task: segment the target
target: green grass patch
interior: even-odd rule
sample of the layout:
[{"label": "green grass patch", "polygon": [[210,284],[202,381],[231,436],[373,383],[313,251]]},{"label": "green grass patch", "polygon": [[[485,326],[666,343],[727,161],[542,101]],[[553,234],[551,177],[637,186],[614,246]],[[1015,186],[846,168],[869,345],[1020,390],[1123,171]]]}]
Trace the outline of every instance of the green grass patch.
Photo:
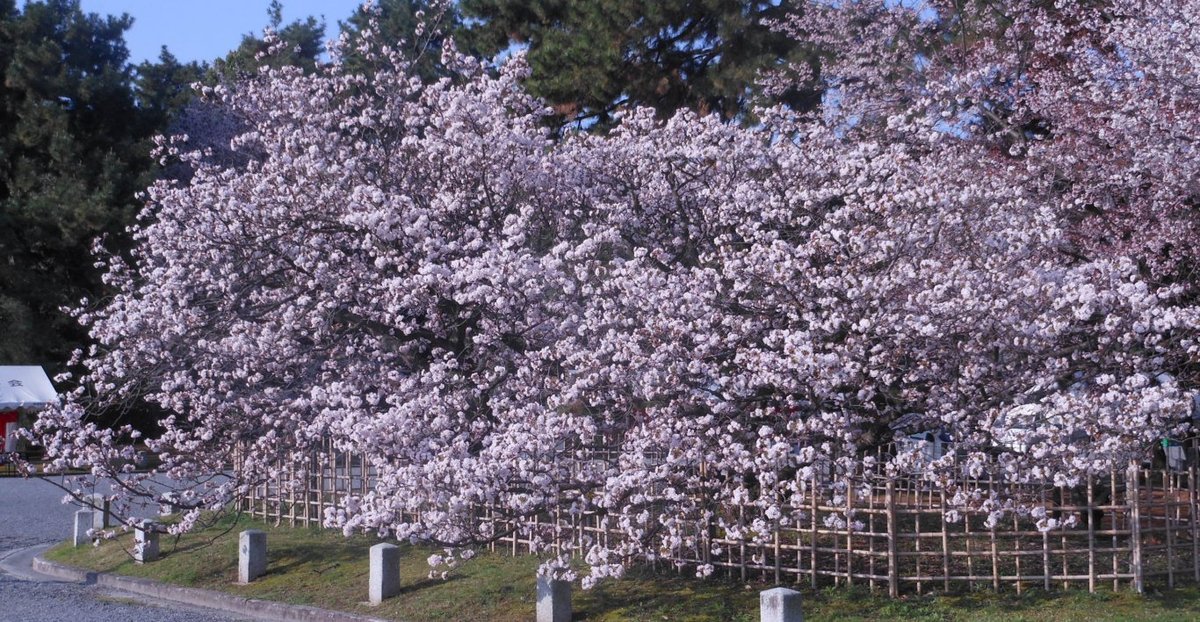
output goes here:
[{"label": "green grass patch", "polygon": [[[346,538],[337,532],[313,528],[274,527],[244,518],[227,518],[211,529],[177,538],[163,536],[161,560],[140,566],[131,560],[132,536],[124,536],[96,547],[73,548],[65,543],[47,552],[47,559],[94,570],[150,578],[168,583],[219,590],[249,597],[342,610],[396,620],[462,620],[529,621],[534,615],[534,574],[539,560],[484,552],[454,571],[447,580],[429,579],[426,559],[435,549],[402,545],[403,593],[378,607],[367,606],[368,548],[378,540],[364,536]],[[1180,621],[1200,619],[1200,589],[1189,587],[1143,597],[1129,593],[1043,592],[1031,589],[1023,594],[981,592],[969,594],[888,599],[857,588],[812,590],[803,586],[806,620],[813,622],[828,620],[979,621],[1068,621],[1091,622],[1127,620]],[[602,621],[634,620],[679,622],[712,620],[746,622],[757,620],[758,591],[771,586],[756,582],[748,584],[716,578],[700,581],[672,572],[632,571],[624,580],[607,582],[587,592],[575,587],[575,619]],[[268,532],[268,574],[249,585],[237,585],[237,533],[252,527]]]}]

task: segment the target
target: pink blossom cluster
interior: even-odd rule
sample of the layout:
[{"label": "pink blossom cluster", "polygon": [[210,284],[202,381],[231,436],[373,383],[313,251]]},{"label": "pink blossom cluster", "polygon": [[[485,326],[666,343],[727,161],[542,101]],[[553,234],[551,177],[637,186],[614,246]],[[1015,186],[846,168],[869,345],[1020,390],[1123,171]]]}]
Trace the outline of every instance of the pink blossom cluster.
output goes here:
[{"label": "pink blossom cluster", "polygon": [[[327,525],[447,546],[435,567],[501,535],[497,525],[534,516],[595,514],[626,536],[575,550],[591,570],[585,582],[622,575],[630,561],[703,557],[699,535],[711,526],[731,538],[757,542],[804,519],[801,485],[871,469],[947,483],[967,476],[1076,485],[1083,476],[1144,459],[1160,439],[1190,433],[1198,353],[1196,291],[1190,275],[1196,244],[1200,74],[1200,3],[1195,1],[1078,3],[1019,0],[955,23],[959,3],[847,2],[815,4],[781,27],[825,50],[826,105],[813,116],[770,108],[748,129],[684,111],[665,123],[646,110],[630,110],[612,133],[552,139],[541,122],[548,111],[520,87],[526,68],[518,55],[498,68],[445,50],[454,76],[423,85],[400,56],[365,38],[375,71],[357,75],[336,61],[312,74],[272,68],[241,84],[204,89],[206,111],[223,110],[218,150],[199,136],[162,142],[163,157],[185,163],[191,175],[150,187],[133,256],[103,258],[115,296],[78,313],[98,345],[80,356],[82,389],[38,422],[38,433],[57,467],[90,466],[95,477],[111,477],[136,431],[95,425],[92,409],[142,397],[171,413],[149,444],[163,464],[149,475],[124,474],[113,502],[144,495],[188,514],[182,530],[263,482],[282,478],[325,442],[364,457],[379,476],[373,488],[327,513]],[[932,461],[917,449],[876,453],[911,430],[944,430],[954,450]],[[550,529],[526,528],[525,537],[550,557],[543,574],[574,577]],[[1020,502],[957,489],[955,506],[1034,513]],[[848,485],[832,490],[832,503],[869,493]],[[173,482],[170,493],[152,485],[164,475]],[[747,507],[744,521],[721,508]],[[796,77],[781,71],[767,87]]]}]

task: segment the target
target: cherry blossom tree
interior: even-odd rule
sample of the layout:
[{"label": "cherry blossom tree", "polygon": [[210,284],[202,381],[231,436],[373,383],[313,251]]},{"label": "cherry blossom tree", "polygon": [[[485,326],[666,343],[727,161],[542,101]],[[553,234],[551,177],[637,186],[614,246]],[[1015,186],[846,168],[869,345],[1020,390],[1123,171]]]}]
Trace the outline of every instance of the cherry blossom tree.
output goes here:
[{"label": "cherry blossom tree", "polygon": [[[104,257],[116,296],[78,312],[98,345],[80,357],[82,388],[36,427],[56,467],[90,466],[94,477],[112,477],[136,430],[99,428],[88,409],[137,397],[159,403],[170,415],[150,445],[164,460],[155,473],[122,475],[118,503],[144,495],[187,511],[182,530],[328,443],[366,458],[379,475],[372,489],[326,515],[328,525],[467,549],[498,538],[497,525],[553,511],[597,514],[626,537],[587,546],[588,582],[622,574],[629,560],[696,557],[697,533],[712,527],[753,542],[802,519],[800,482],[875,470],[956,486],[963,473],[1074,485],[1082,476],[1138,460],[1162,437],[1190,432],[1197,322],[1186,228],[1163,224],[1192,218],[1194,80],[1197,63],[1191,2],[1074,8],[1030,1],[990,20],[962,20],[961,2],[912,7],[866,2],[820,3],[779,27],[829,50],[821,73],[831,93],[817,115],[763,109],[757,128],[732,127],[686,111],[663,123],[649,110],[630,110],[611,134],[550,139],[542,121],[548,110],[522,90],[520,56],[497,69],[445,49],[448,77],[425,85],[403,57],[367,36],[355,42],[373,70],[363,75],[336,61],[307,76],[298,69],[264,69],[252,80],[203,92],[210,104],[228,115],[229,150],[206,149],[203,137],[164,139],[161,153],[188,166],[192,174],[151,187],[132,258]],[[884,450],[911,425],[948,431],[957,449],[938,461],[907,450]],[[1027,506],[962,488],[956,502],[992,509],[994,519]],[[550,551],[550,532],[524,526],[535,550]],[[172,477],[177,490],[164,494],[150,485],[157,474]],[[573,577],[564,559],[551,559],[542,571]],[[748,522],[736,522],[722,507],[749,507]]]},{"label": "cherry blossom tree", "polygon": [[[913,3],[851,2],[829,6],[817,2],[809,13],[778,26],[795,36],[813,40],[829,51],[822,78],[839,96],[833,113],[870,133],[890,127],[889,141],[923,137],[929,118],[941,119],[938,130],[995,149],[1005,166],[1023,167],[1026,182],[1070,221],[1066,251],[1083,260],[1122,255],[1137,261],[1139,272],[1157,286],[1182,285],[1189,300],[1193,295],[1197,185],[1194,128],[1197,108],[1195,4],[1187,1],[1151,2],[1116,0],[1091,3],[1011,2],[934,2]],[[995,159],[984,159],[976,167],[994,167]]]}]

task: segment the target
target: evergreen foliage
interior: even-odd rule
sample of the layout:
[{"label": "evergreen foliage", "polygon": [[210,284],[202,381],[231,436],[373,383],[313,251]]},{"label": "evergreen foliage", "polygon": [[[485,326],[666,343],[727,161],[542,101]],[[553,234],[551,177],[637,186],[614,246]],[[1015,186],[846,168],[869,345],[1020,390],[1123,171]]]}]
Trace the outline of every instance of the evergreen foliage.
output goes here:
[{"label": "evergreen foliage", "polygon": [[[803,43],[771,29],[768,25],[794,10],[788,2],[728,0],[463,0],[460,8],[467,19],[462,38],[473,52],[491,55],[514,45],[527,47],[532,74],[526,87],[534,94],[547,100],[563,120],[608,125],[614,112],[622,107],[649,106],[665,117],[684,107],[730,119],[746,118],[750,105],[762,96],[754,87],[758,72],[804,61],[817,62]],[[819,93],[802,85],[777,97],[797,109],[810,109],[819,102]]]},{"label": "evergreen foliage", "polygon": [[193,100],[194,92],[193,85],[203,79],[212,70],[208,65],[195,62],[181,63],[164,45],[156,62],[143,62],[137,66],[134,83],[136,102],[143,116],[143,122],[156,131],[163,131],[174,127],[185,108]]},{"label": "evergreen foliage", "polygon": [[83,13],[77,0],[30,2],[19,12],[12,0],[0,4],[0,173],[0,321],[8,335],[0,343],[0,363],[37,363],[60,369],[70,349],[82,343],[83,333],[60,309],[101,290],[89,249],[97,235],[120,233],[131,220],[136,194],[150,182],[147,138],[154,128],[143,118],[135,100],[128,54],[122,37],[133,21],[128,16],[106,17]]},{"label": "evergreen foliage", "polygon": [[312,16],[283,25],[282,4],[277,0],[273,0],[268,10],[269,22],[268,27],[277,37],[279,45],[272,49],[265,39],[251,33],[245,34],[240,45],[223,58],[215,60],[207,81],[234,80],[253,74],[262,66],[277,68],[288,66],[300,67],[309,72],[315,70],[324,47],[325,22]]},{"label": "evergreen foliage", "polygon": [[440,6],[425,0],[380,0],[371,8],[360,7],[344,22],[340,22],[341,30],[348,43],[345,61],[352,70],[369,73],[366,61],[358,51],[364,34],[374,21],[374,33],[380,42],[396,48],[412,63],[416,74],[427,82],[448,74],[441,62],[442,48],[446,41],[448,33],[457,33],[463,26],[461,17],[455,5]]}]

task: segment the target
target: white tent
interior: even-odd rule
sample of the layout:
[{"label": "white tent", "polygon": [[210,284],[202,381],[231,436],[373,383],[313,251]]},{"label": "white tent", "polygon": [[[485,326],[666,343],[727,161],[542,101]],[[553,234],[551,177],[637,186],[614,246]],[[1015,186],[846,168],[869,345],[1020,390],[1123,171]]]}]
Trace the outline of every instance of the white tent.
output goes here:
[{"label": "white tent", "polygon": [[48,377],[40,366],[0,366],[0,410],[10,410],[26,408],[35,409],[58,403],[58,396]]},{"label": "white tent", "polygon": [[23,409],[38,409],[58,403],[58,396],[48,377],[40,366],[0,366],[0,422],[0,434],[3,438],[3,452],[15,451],[17,438],[16,433],[17,423],[15,413],[4,413],[4,411],[13,411]]}]

